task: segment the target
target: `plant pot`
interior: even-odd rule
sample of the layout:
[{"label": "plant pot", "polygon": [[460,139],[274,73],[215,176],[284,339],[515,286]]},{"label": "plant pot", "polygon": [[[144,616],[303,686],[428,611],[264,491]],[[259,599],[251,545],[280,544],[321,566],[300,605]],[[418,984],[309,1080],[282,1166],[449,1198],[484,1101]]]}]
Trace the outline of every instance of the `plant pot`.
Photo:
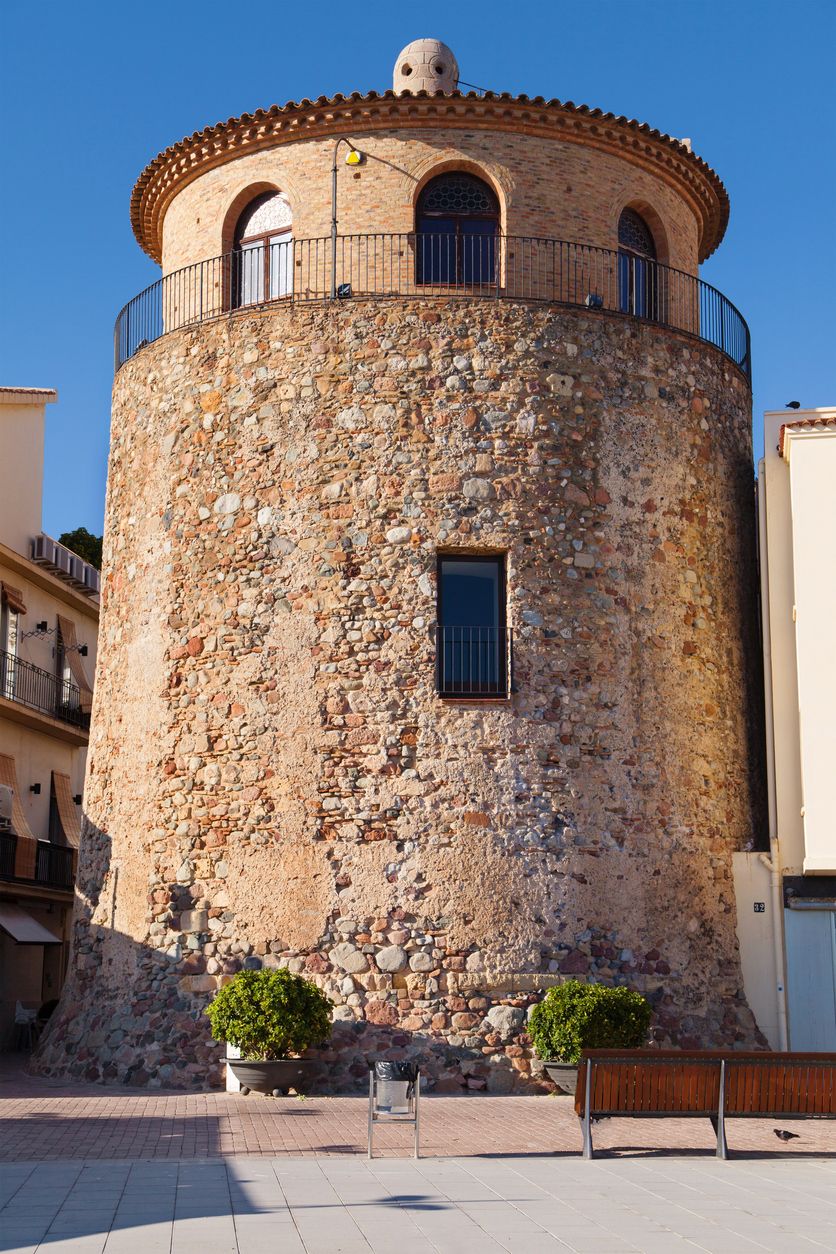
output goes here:
[{"label": "plant pot", "polygon": [[289,1089],[293,1088],[298,1092],[303,1091],[309,1084],[313,1075],[314,1061],[298,1059],[260,1060],[252,1060],[226,1057],[226,1063],[240,1084],[242,1093],[246,1094],[251,1091],[279,1096],[286,1095]]},{"label": "plant pot", "polygon": [[576,1094],[578,1071],[578,1064],[572,1064],[558,1061],[544,1063],[544,1067],[549,1077],[558,1087],[561,1092],[572,1095]]}]

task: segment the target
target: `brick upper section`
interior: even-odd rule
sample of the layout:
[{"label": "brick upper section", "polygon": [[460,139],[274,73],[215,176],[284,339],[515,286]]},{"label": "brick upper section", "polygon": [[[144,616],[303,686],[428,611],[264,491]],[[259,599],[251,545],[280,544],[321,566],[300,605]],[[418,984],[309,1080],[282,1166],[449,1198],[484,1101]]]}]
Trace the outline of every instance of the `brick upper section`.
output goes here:
[{"label": "brick upper section", "polygon": [[680,141],[642,123],[586,106],[510,94],[438,93],[397,94],[389,91],[292,102],[224,121],[173,144],[147,166],[134,187],[131,203],[131,221],[140,246],[158,263],[163,259],[163,220],[169,205],[183,188],[207,172],[249,155],[299,140],[345,135],[355,139],[370,132],[428,128],[503,133],[561,141],[621,159],[670,188],[693,212],[697,230],[697,261],[704,261],[719,245],[728,222],[729,202],[724,185],[713,170]]}]

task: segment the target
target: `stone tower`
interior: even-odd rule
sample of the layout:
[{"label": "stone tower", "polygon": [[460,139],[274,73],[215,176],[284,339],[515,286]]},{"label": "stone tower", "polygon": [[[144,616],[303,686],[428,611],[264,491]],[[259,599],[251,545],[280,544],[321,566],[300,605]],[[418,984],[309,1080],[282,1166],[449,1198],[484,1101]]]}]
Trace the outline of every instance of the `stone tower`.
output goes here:
[{"label": "stone tower", "polygon": [[130,208],[139,244],[162,265],[163,278],[119,314],[108,497],[103,612],[72,975],[37,1064],[44,1070],[144,1084],[221,1083],[221,1055],[201,1011],[220,982],[243,965],[286,965],[317,980],[336,1003],[334,1039],[323,1055],[322,1086],[364,1083],[366,1056],[418,1054],[437,1087],[505,1091],[541,1082],[523,1030],[527,1006],[566,974],[639,988],[653,1000],[655,1039],[685,1045],[754,1044],[759,1034],[741,993],[730,858],[757,838],[758,756],[748,330],[733,305],[698,280],[698,264],[720,244],[729,211],[724,185],[688,145],[632,120],[549,99],[458,92],[456,58],[435,41],[418,41],[397,58],[394,91],[295,102],[221,123],[167,148],[139,177]]}]

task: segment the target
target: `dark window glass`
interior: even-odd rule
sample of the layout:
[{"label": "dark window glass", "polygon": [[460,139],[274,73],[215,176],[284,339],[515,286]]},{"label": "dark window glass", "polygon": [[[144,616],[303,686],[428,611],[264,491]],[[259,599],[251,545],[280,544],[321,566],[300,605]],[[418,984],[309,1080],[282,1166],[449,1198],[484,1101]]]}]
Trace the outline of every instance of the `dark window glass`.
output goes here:
[{"label": "dark window glass", "polygon": [[656,249],[652,233],[643,218],[634,210],[625,208],[620,217],[618,227],[619,252],[618,261],[620,309],[640,317],[660,319],[660,270],[656,263]]},{"label": "dark window glass", "polygon": [[438,558],[438,688],[443,695],[476,697],[505,696],[508,690],[508,643],[505,625],[505,593],[504,560],[500,557],[451,557]]},{"label": "dark window glass", "polygon": [[48,826],[48,839],[50,843],[63,845],[66,844],[63,828],[60,817],[55,789],[54,777],[51,784]]},{"label": "dark window glass", "polygon": [[635,210],[625,209],[622,213],[619,220],[618,235],[619,245],[623,248],[651,259],[656,259],[656,251],[654,239],[646,222]]},{"label": "dark window glass", "polygon": [[495,240],[499,227],[499,206],[493,190],[480,179],[470,174],[456,172],[438,176],[424,187],[418,202],[416,214],[416,276],[419,283],[476,285],[493,283],[495,279]]}]

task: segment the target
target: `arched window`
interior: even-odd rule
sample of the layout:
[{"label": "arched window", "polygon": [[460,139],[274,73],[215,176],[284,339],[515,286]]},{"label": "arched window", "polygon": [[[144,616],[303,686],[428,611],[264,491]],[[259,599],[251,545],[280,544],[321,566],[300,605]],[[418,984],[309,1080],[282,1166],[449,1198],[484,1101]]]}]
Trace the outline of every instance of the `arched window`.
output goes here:
[{"label": "arched window", "polygon": [[271,191],[258,196],[242,212],[235,229],[233,260],[233,282],[234,304],[238,306],[260,303],[287,295],[292,291],[293,275],[292,219],[290,206],[285,196],[278,192]]},{"label": "arched window", "polygon": [[446,285],[465,284],[469,285],[490,284],[495,280],[496,237],[499,229],[499,206],[495,193],[483,180],[466,172],[449,172],[432,179],[421,192],[416,209],[416,253],[418,282]]},{"label": "arched window", "polygon": [[660,306],[659,269],[656,263],[656,248],[654,239],[649,227],[639,213],[627,207],[621,213],[618,226],[619,260],[619,294],[621,310],[642,317],[658,319]]}]

